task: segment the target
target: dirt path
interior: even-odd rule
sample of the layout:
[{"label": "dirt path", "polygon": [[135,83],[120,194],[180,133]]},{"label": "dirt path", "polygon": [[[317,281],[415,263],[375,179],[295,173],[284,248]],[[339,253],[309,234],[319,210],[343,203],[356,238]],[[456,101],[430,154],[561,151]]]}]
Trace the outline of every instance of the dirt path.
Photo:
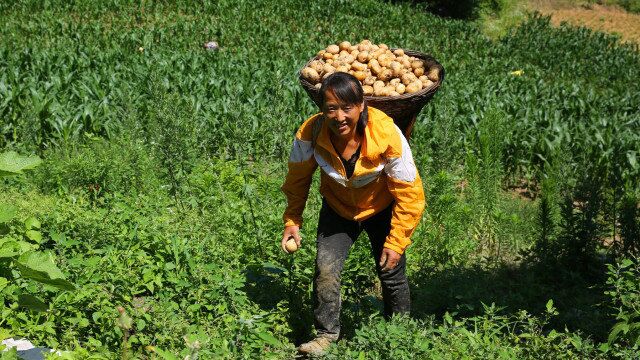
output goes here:
[{"label": "dirt path", "polygon": [[573,25],[584,26],[601,31],[620,35],[623,42],[631,42],[640,43],[640,14],[627,13],[624,9],[616,7],[604,6],[593,4],[576,5],[575,1],[549,0],[530,0],[529,5],[530,9],[537,10],[546,15],[551,15],[551,21],[556,26],[565,21]]}]

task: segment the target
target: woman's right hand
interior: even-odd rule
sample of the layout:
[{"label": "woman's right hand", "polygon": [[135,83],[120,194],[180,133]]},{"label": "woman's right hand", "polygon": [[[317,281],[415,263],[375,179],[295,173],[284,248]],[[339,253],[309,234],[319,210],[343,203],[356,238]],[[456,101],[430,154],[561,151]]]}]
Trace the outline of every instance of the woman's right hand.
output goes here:
[{"label": "woman's right hand", "polygon": [[292,238],[294,239],[299,249],[301,245],[301,237],[299,233],[299,226],[293,225],[285,227],[282,240],[281,245],[282,248],[285,253],[289,253],[286,249],[285,245],[287,241],[291,238]]}]

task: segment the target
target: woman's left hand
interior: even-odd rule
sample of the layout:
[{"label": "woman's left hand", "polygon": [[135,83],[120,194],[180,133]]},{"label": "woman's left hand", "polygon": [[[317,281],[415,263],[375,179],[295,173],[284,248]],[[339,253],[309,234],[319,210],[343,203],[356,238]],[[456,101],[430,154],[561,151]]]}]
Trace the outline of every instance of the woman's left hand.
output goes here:
[{"label": "woman's left hand", "polygon": [[400,260],[401,255],[393,250],[387,248],[383,248],[381,256],[379,265],[382,269],[382,271],[388,271],[394,269],[397,265]]}]

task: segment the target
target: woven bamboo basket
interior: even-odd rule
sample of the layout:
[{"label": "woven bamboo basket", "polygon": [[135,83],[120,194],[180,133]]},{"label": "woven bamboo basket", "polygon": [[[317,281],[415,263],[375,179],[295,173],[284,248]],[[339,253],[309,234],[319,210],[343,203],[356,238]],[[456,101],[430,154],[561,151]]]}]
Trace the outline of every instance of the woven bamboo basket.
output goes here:
[{"label": "woven bamboo basket", "polygon": [[[438,80],[428,87],[418,92],[410,94],[404,94],[397,96],[365,96],[365,100],[368,106],[371,106],[381,110],[393,119],[396,124],[409,139],[417,116],[421,110],[429,101],[434,95],[440,87],[445,77],[444,67],[431,56],[419,52],[408,50],[404,50],[405,54],[418,58],[424,62],[426,71],[430,71],[434,67],[438,69]],[[321,103],[322,99],[319,89],[315,88],[313,84],[301,75],[300,71],[312,61],[321,58],[317,56],[308,61],[299,72],[299,81],[304,89],[317,106],[321,108]]]}]

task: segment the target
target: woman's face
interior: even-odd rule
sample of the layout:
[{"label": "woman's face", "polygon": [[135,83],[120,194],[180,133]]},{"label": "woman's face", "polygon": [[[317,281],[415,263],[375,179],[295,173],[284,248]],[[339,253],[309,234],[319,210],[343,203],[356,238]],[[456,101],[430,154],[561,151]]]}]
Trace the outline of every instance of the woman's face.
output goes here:
[{"label": "woman's face", "polygon": [[355,137],[357,123],[364,106],[362,103],[357,105],[341,103],[331,91],[325,91],[324,115],[328,120],[328,126],[334,134],[346,140],[349,140]]}]

